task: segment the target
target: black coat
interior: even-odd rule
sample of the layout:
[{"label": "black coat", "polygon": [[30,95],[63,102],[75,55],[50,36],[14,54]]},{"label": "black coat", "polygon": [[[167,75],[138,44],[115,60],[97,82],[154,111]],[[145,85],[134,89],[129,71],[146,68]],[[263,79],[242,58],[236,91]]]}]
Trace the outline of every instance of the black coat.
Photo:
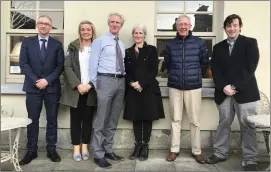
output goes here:
[{"label": "black coat", "polygon": [[213,79],[215,84],[215,101],[217,104],[221,104],[227,96],[223,91],[223,88],[227,85],[235,85],[237,93],[233,96],[238,103],[246,103],[256,101],[260,99],[260,97],[256,79],[255,74],[259,59],[259,51],[256,39],[243,36],[239,35],[233,47],[231,55],[229,55],[229,47],[226,40],[219,43],[214,46],[213,51],[211,63]]},{"label": "black coat", "polygon": [[[124,119],[131,120],[157,120],[160,118],[165,118],[161,94],[158,81],[157,82],[156,77],[158,70],[158,55],[156,47],[144,43],[144,46],[141,48],[139,48],[139,54],[136,59],[135,45],[127,49],[125,53],[125,60],[126,81],[127,85],[126,89],[125,102]],[[135,82],[138,81],[143,90],[142,92],[139,92],[130,86],[130,82]]]}]

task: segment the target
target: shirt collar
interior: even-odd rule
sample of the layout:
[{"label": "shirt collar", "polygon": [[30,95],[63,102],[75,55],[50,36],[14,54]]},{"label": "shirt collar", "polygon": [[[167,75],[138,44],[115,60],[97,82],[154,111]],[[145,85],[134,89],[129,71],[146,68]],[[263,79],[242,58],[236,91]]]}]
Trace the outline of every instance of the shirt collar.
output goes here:
[{"label": "shirt collar", "polygon": [[40,39],[46,39],[48,43],[49,35],[48,36],[44,38],[42,37],[38,34],[38,38],[40,42]]},{"label": "shirt collar", "polygon": [[239,36],[239,34],[233,41],[228,39],[227,38],[227,43],[232,46],[234,45]]},{"label": "shirt collar", "polygon": [[[108,34],[109,37],[114,39],[116,36],[111,33],[110,31]],[[118,37],[120,36],[117,36],[117,38]]]}]

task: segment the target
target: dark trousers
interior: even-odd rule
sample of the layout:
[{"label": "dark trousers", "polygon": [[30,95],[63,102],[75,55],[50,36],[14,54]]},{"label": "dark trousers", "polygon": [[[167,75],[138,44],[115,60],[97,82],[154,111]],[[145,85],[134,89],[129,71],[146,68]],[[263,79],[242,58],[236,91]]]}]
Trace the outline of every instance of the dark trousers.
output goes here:
[{"label": "dark trousers", "polygon": [[145,141],[143,142],[148,143],[150,140],[150,138],[152,130],[152,121],[150,120],[139,120],[137,121],[133,121],[133,126],[135,138],[135,141],[138,142]]},{"label": "dark trousers", "polygon": [[47,93],[45,89],[40,93],[26,93],[26,106],[28,114],[28,118],[32,120],[31,124],[27,126],[27,150],[30,152],[36,152],[38,148],[37,144],[38,140],[39,130],[39,121],[40,115],[42,108],[43,102],[44,100],[46,111],[46,117],[47,121],[46,132],[46,140],[47,144],[46,147],[47,151],[52,151],[56,149],[57,135],[57,119],[60,95],[57,93]]},{"label": "dark trousers", "polygon": [[70,107],[70,128],[72,144],[75,145],[80,145],[81,143],[85,144],[89,144],[90,142],[90,138],[92,130],[92,124],[94,112],[94,107],[88,106],[87,107],[87,102],[88,94],[84,94],[86,95],[80,95],[79,98],[77,108]]}]

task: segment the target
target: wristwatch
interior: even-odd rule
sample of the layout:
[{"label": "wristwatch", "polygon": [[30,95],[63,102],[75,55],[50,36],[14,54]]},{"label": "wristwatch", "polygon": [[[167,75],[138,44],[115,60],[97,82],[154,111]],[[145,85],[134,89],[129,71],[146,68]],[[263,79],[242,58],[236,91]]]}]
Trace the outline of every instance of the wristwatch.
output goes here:
[{"label": "wristwatch", "polygon": [[234,90],[236,90],[236,87],[233,85],[231,85],[231,89]]}]

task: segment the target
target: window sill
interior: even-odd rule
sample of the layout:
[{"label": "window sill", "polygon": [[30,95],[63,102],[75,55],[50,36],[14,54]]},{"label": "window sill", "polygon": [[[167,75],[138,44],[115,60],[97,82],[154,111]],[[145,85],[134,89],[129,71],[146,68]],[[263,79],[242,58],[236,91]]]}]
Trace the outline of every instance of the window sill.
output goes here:
[{"label": "window sill", "polygon": [[[26,93],[22,91],[23,85],[24,84],[1,84],[1,95],[23,95]],[[202,97],[205,98],[213,98],[214,96],[214,88],[203,87],[202,90]],[[168,87],[166,86],[160,86],[160,90],[161,90],[162,97],[168,97]]]},{"label": "window sill", "polygon": [[24,84],[1,84],[1,95],[19,95],[23,94],[22,95],[26,93],[22,91],[23,85]]}]

